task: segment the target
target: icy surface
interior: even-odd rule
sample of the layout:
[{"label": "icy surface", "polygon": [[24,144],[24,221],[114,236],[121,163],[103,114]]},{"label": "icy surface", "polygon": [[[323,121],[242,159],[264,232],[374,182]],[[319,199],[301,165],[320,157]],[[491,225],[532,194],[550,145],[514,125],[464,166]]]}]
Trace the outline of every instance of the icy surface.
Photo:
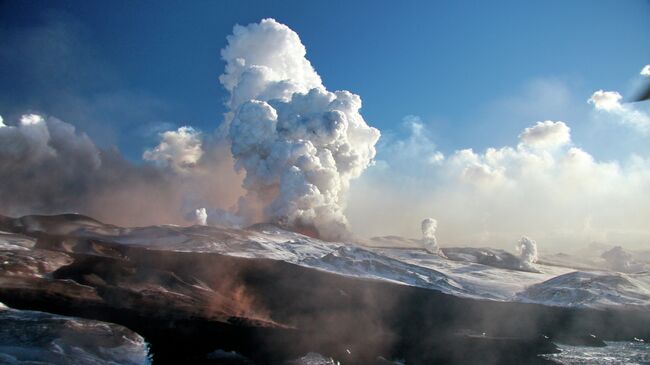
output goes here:
[{"label": "icy surface", "polygon": [[529,302],[541,302],[552,305],[563,306],[567,305],[579,307],[596,307],[613,306],[619,304],[647,307],[650,302],[650,289],[646,282],[650,276],[650,272],[636,275],[611,272],[588,272],[576,271],[553,278],[541,283],[530,286],[524,291],[518,294],[518,299]]},{"label": "icy surface", "polygon": [[141,336],[121,326],[104,322],[55,315],[43,312],[15,310],[0,304],[0,363],[14,365],[24,364],[81,365],[137,365],[150,364],[147,345]]},{"label": "icy surface", "polygon": [[607,342],[607,347],[586,347],[558,345],[562,352],[557,354],[543,355],[543,357],[556,361],[562,364],[569,365],[633,365],[650,364],[650,345],[642,342]]}]

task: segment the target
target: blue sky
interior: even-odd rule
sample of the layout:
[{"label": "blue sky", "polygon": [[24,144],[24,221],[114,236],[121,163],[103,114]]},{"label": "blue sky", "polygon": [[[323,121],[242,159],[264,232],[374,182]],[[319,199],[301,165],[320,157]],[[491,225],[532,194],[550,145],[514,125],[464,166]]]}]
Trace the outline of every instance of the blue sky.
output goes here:
[{"label": "blue sky", "polygon": [[504,1],[495,4],[477,1],[439,2],[315,1],[197,1],[188,6],[176,1],[158,2],[18,1],[0,4],[0,68],[3,72],[0,94],[0,114],[8,119],[29,109],[58,117],[87,132],[96,142],[105,146],[116,145],[131,159],[139,159],[144,149],[156,144],[158,131],[186,124],[210,132],[220,123],[225,93],[217,79],[224,66],[218,55],[235,23],[247,24],[270,16],[296,30],[307,48],[307,55],[329,89],[347,89],[359,94],[364,102],[363,117],[386,135],[403,136],[402,120],[406,115],[420,115],[438,148],[445,153],[468,146],[477,149],[516,143],[517,133],[539,119],[565,120],[573,130],[574,140],[599,158],[617,158],[648,144],[626,131],[625,143],[602,143],[611,134],[607,127],[597,128],[588,117],[591,111],[585,100],[597,89],[613,89],[628,96],[640,69],[650,58],[650,3],[645,1],[554,1],[538,2]]}]

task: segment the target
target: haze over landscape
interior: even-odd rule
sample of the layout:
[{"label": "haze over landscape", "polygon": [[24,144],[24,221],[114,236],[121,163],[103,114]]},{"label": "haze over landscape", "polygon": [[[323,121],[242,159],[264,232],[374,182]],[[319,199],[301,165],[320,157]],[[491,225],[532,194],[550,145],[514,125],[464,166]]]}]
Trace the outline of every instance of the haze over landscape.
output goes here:
[{"label": "haze over landscape", "polygon": [[[0,360],[12,364],[30,360],[73,361],[78,337],[91,336],[82,349],[86,357],[132,364],[189,362],[216,363],[236,354],[235,363],[330,364],[471,363],[487,355],[491,363],[577,363],[603,345],[638,364],[648,360],[650,289],[650,102],[643,94],[650,84],[650,3],[641,1],[528,4],[375,4],[377,16],[365,14],[371,3],[225,2],[182,8],[169,3],[35,2],[0,3],[0,219],[0,318],[13,324],[0,333]],[[32,320],[47,324],[47,334],[64,350],[40,353],[37,345],[13,340]],[[167,345],[184,340],[175,332],[177,320],[187,335],[186,350],[170,350]],[[422,320],[424,337],[407,323]],[[59,326],[78,328],[64,337]],[[358,317],[359,328],[350,328],[349,319]],[[115,335],[129,341],[102,342]],[[466,354],[467,345],[481,349]]]}]

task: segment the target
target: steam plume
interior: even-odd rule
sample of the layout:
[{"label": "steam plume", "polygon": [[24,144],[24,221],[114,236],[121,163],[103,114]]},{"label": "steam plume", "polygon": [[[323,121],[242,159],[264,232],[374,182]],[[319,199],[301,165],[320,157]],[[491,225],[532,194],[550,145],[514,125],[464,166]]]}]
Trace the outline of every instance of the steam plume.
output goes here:
[{"label": "steam plume", "polygon": [[523,236],[517,243],[516,249],[519,254],[522,265],[528,268],[532,267],[533,264],[537,262],[538,258],[537,245],[535,241],[525,236]]},{"label": "steam plume", "polygon": [[257,220],[272,221],[291,226],[307,226],[315,228],[322,237],[329,239],[342,239],[349,235],[348,222],[344,214],[345,198],[351,180],[359,176],[375,156],[375,147],[380,131],[367,125],[360,113],[361,98],[347,91],[328,92],[322,84],[319,76],[305,57],[306,51],[295,32],[272,19],[264,19],[260,23],[235,27],[221,56],[226,62],[226,70],[219,80],[231,94],[227,104],[230,110],[226,118],[231,149],[238,170],[244,170],[246,174],[243,185],[249,194],[239,204],[239,214],[247,218],[258,205]]},{"label": "steam plume", "polygon": [[206,208],[199,208],[195,210],[195,220],[197,224],[202,225],[206,225],[208,216],[207,213]]},{"label": "steam plume", "polygon": [[423,244],[425,249],[430,253],[438,255],[445,257],[437,243],[437,240],[435,234],[437,227],[437,221],[432,218],[427,218],[422,221],[421,226],[423,238]]}]

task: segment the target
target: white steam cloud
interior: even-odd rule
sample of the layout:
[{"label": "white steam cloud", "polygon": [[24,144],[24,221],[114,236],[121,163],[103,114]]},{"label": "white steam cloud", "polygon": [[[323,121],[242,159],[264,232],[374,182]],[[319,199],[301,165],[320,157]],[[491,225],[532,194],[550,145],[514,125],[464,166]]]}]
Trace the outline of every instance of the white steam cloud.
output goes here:
[{"label": "white steam cloud", "polygon": [[160,134],[161,140],[160,144],[154,148],[144,152],[143,159],[156,162],[163,166],[169,167],[178,172],[184,172],[196,166],[203,153],[200,133],[196,131],[191,127],[184,126],[175,131],[167,131]]},{"label": "white steam cloud", "polygon": [[421,228],[423,237],[422,239],[423,245],[426,251],[433,254],[439,255],[445,257],[439,246],[435,235],[437,228],[437,221],[432,218],[425,218],[421,223]]},{"label": "white steam cloud", "polygon": [[380,131],[367,125],[360,113],[361,98],[347,91],[328,92],[322,84],[320,78],[306,58],[306,51],[297,34],[286,26],[271,19],[264,19],[260,23],[235,27],[221,56],[226,62],[226,71],[219,79],[232,96],[226,104],[231,108],[226,120],[229,124],[228,135],[237,169],[246,171],[243,187],[249,192],[240,203],[239,214],[248,218],[258,206],[257,220],[277,222],[289,226],[315,228],[320,236],[329,239],[342,239],[349,235],[348,223],[344,214],[346,194],[351,180],[361,175],[375,155],[375,147]]},{"label": "white steam cloud", "polygon": [[199,208],[194,211],[195,216],[195,220],[196,224],[201,225],[207,225],[207,220],[208,216],[206,208]]},{"label": "white steam cloud", "polygon": [[537,262],[538,258],[538,254],[536,241],[533,240],[523,235],[516,245],[516,250],[520,256],[521,264],[526,268],[532,268],[533,264]]}]

